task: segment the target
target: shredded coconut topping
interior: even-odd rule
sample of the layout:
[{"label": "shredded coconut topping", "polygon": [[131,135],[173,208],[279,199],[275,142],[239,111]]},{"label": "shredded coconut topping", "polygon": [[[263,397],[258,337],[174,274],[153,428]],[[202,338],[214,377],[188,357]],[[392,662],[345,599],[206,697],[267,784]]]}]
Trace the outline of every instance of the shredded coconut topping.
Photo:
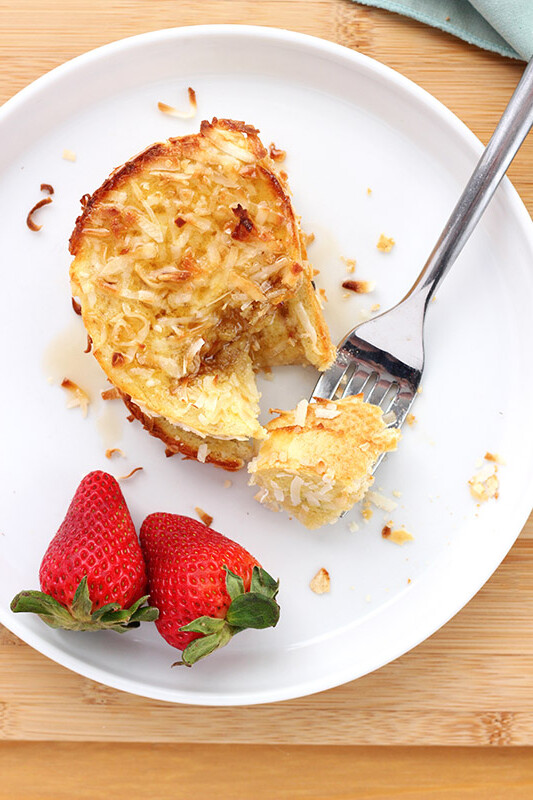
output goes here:
[{"label": "shredded coconut topping", "polygon": [[70,396],[69,400],[67,402],[67,408],[71,408],[80,407],[84,419],[87,415],[88,409],[90,402],[90,398],[87,392],[80,387],[75,383],[66,377],[61,383],[61,387],[65,389],[69,392]]},{"label": "shredded coconut topping", "polygon": [[197,112],[197,103],[195,91],[190,86],[188,89],[188,95],[190,106],[189,110],[185,111],[179,110],[163,102],[158,102],[158,107],[160,111],[170,116],[183,119],[189,119],[194,117]]},{"label": "shredded coconut topping", "polygon": [[294,418],[295,425],[302,427],[305,425],[307,414],[308,402],[306,398],[300,400],[296,407],[295,416],[295,420]]},{"label": "shredded coconut topping", "polygon": [[208,453],[208,446],[206,443],[202,443],[199,447],[197,453],[197,460],[203,464],[206,460]]}]

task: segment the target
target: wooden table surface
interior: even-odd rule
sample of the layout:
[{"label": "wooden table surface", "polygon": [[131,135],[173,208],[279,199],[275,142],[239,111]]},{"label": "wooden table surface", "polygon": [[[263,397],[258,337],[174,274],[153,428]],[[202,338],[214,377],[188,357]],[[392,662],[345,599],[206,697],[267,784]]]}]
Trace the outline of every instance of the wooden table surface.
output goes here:
[{"label": "wooden table surface", "polygon": [[[0,634],[0,799],[55,798],[108,798],[113,790],[121,797],[170,797],[194,786],[199,798],[223,786],[222,797],[341,797],[524,798],[533,796],[533,756],[520,746],[533,744],[533,523],[531,519],[503,564],[471,603],[433,637],[391,665],[352,683],[309,698],[259,707],[216,709],[176,706],[126,695],[79,677],[33,651],[3,628]],[[393,14],[340,0],[94,0],[89,3],[73,0],[20,0],[16,3],[0,0],[1,59],[0,102],[63,61],[114,39],[161,28],[202,23],[244,23],[277,26],[320,36],[363,52],[396,69],[435,95],[486,142],[521,74],[524,65],[478,50],[448,35]],[[530,137],[513,164],[509,174],[530,212],[533,208],[533,141]],[[501,746],[498,750],[460,750],[462,745]],[[146,793],[156,780],[158,792]],[[456,746],[442,750],[428,745]]]}]

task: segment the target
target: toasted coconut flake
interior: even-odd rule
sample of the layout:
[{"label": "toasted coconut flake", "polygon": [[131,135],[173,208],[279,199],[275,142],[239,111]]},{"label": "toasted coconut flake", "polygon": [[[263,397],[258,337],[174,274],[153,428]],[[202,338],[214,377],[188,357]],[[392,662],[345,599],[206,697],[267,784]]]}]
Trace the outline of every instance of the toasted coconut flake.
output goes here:
[{"label": "toasted coconut flake", "polygon": [[75,313],[79,316],[81,316],[81,306],[79,302],[73,297],[71,298],[72,306],[72,307]]},{"label": "toasted coconut flake", "polygon": [[341,255],[341,259],[345,264],[348,272],[352,274],[355,272],[356,266],[356,260],[351,258],[347,258]]},{"label": "toasted coconut flake", "polygon": [[213,517],[205,512],[204,510],[199,507],[195,507],[195,511],[202,522],[206,527],[210,527],[213,521]]},{"label": "toasted coconut flake", "polygon": [[269,152],[270,158],[276,162],[283,162],[286,157],[286,151],[283,150],[276,147],[276,145],[272,142],[269,147]]},{"label": "toasted coconut flake", "polygon": [[328,408],[317,406],[315,410],[315,417],[318,418],[329,419],[333,419],[339,416],[341,412],[335,408]]},{"label": "toasted coconut flake", "polygon": [[90,335],[88,333],[87,335],[87,344],[85,350],[82,352],[86,353],[90,353],[92,348],[92,339]]},{"label": "toasted coconut flake", "polygon": [[389,253],[392,249],[395,244],[395,240],[391,237],[387,237],[383,234],[381,234],[378,241],[376,246],[378,250],[385,253]]},{"label": "toasted coconut flake", "polygon": [[301,477],[297,476],[294,476],[291,482],[290,489],[290,499],[293,506],[298,506],[301,502],[301,489],[303,485],[303,481]]},{"label": "toasted coconut flake", "polygon": [[400,546],[414,540],[414,536],[409,532],[403,526],[397,529],[392,529],[392,522],[390,522],[382,529],[382,537]]},{"label": "toasted coconut flake", "polygon": [[71,408],[80,407],[84,419],[87,415],[88,407],[90,403],[90,399],[88,394],[74,382],[67,378],[64,378],[61,383],[61,387],[67,390],[71,395],[67,403],[67,408]]},{"label": "toasted coconut flake", "polygon": [[396,509],[398,504],[394,501],[384,495],[379,493],[375,491],[369,490],[365,496],[365,501],[372,503],[376,507],[381,510],[388,512],[390,512]]},{"label": "toasted coconut flake", "polygon": [[472,497],[480,503],[493,498],[498,500],[499,494],[499,480],[497,476],[498,467],[497,464],[489,461],[489,463],[483,466],[468,482]]},{"label": "toasted coconut flake", "polygon": [[113,367],[118,367],[122,366],[125,362],[125,358],[123,354],[119,352],[113,352],[111,362]]},{"label": "toasted coconut flake", "polygon": [[306,310],[304,308],[302,302],[297,302],[295,308],[296,313],[305,331],[304,335],[309,337],[313,345],[317,345],[317,332],[313,325],[312,325]]},{"label": "toasted coconut flake", "polygon": [[232,485],[232,481],[228,479],[227,478],[224,482],[223,487],[224,488],[226,489],[231,487]]},{"label": "toasted coconut flake", "polygon": [[375,287],[375,283],[370,281],[360,280],[347,280],[342,283],[343,288],[356,293],[360,294],[364,294],[369,293],[373,291]]},{"label": "toasted coconut flake", "polygon": [[296,407],[295,416],[295,420],[294,418],[295,425],[302,427],[305,425],[307,413],[308,403],[307,399],[303,398],[305,399],[300,400]]},{"label": "toasted coconut flake", "polygon": [[51,197],[46,197],[37,202],[32,208],[28,214],[26,220],[27,227],[31,230],[36,232],[42,229],[42,225],[38,225],[34,222],[33,218],[33,214],[39,209],[46,205],[51,203],[52,201]]},{"label": "toasted coconut flake", "polygon": [[47,183],[43,183],[39,186],[41,191],[46,191],[49,195],[53,195],[54,193],[54,189],[52,185]]},{"label": "toasted coconut flake", "polygon": [[123,476],[119,476],[118,480],[124,480],[128,479],[133,476],[133,475],[139,471],[143,470],[143,467],[137,467],[133,469],[129,472],[129,473]]},{"label": "toasted coconut flake", "polygon": [[102,399],[107,400],[120,399],[121,397],[120,391],[115,387],[102,391],[101,394]]},{"label": "toasted coconut flake", "polygon": [[267,299],[265,295],[255,283],[247,278],[236,273],[231,273],[229,276],[229,283],[247,295],[253,300],[262,303],[264,303]]},{"label": "toasted coconut flake", "polygon": [[499,454],[494,454],[490,452],[486,452],[484,456],[485,461],[493,462],[499,465],[505,465],[505,462]]},{"label": "toasted coconut flake", "polygon": [[110,459],[115,455],[120,455],[121,457],[125,457],[123,451],[119,448],[110,448],[106,450],[105,454],[106,458]]},{"label": "toasted coconut flake", "polygon": [[197,455],[197,460],[202,463],[205,463],[208,453],[208,446],[206,443],[202,443],[198,448]]},{"label": "toasted coconut flake", "polygon": [[190,106],[188,111],[179,110],[163,102],[158,102],[158,109],[163,113],[176,118],[187,119],[195,117],[197,110],[197,101],[195,92],[190,86],[188,89],[188,95]]},{"label": "toasted coconut flake", "polygon": [[328,572],[325,568],[320,568],[319,570],[310,582],[309,586],[314,593],[319,594],[330,593],[330,576]]}]

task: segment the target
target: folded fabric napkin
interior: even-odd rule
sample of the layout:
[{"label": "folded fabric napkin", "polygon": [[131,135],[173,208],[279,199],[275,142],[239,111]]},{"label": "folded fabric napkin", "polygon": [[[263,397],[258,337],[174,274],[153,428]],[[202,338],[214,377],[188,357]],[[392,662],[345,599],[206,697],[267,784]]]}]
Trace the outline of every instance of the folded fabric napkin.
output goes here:
[{"label": "folded fabric napkin", "polygon": [[533,0],[356,0],[356,2],[378,7],[409,16],[453,34],[477,46],[500,53],[502,55],[525,60],[529,60],[533,54]]}]

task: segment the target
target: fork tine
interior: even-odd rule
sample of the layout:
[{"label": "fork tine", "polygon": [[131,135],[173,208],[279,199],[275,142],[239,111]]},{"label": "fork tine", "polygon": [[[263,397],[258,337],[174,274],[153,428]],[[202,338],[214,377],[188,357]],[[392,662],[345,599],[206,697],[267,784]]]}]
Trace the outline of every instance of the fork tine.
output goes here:
[{"label": "fork tine", "polygon": [[394,380],[390,385],[385,394],[381,399],[380,404],[383,409],[383,413],[385,414],[391,410],[393,406],[397,399],[399,392],[399,385]]},{"label": "fork tine", "polygon": [[317,397],[327,399],[334,397],[336,391],[341,381],[347,370],[347,364],[344,362],[336,361],[327,371],[323,373],[315,386],[313,390],[312,397]]},{"label": "fork tine", "polygon": [[380,376],[366,398],[367,401],[376,405],[381,405],[382,402],[386,397],[393,384],[392,380],[388,377]]},{"label": "fork tine", "polygon": [[352,376],[348,382],[345,388],[342,396],[344,397],[358,394],[364,391],[367,386],[369,381],[374,374],[371,370],[365,371],[360,364],[357,364],[356,368]]}]

